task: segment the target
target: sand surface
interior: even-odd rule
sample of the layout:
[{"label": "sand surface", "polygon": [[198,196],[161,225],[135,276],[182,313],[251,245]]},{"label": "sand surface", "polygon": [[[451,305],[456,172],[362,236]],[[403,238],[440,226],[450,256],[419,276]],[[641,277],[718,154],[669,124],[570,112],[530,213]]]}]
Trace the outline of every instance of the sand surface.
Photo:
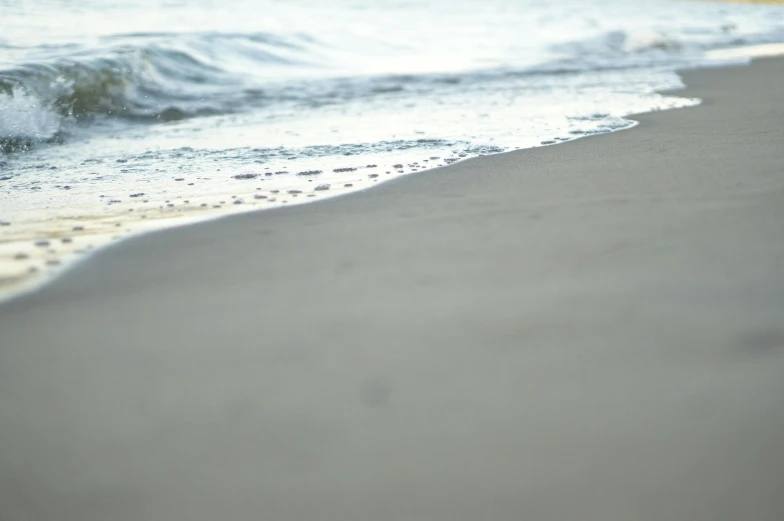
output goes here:
[{"label": "sand surface", "polygon": [[684,95],[704,98],[697,108],[641,116],[639,128],[566,144],[482,158],[384,184],[376,189],[297,208],[247,214],[132,239],[105,250],[40,291],[0,306],[0,518],[4,521],[194,521],[237,520],[302,521],[720,521],[781,521],[784,517],[784,85],[784,61],[771,58],[748,67],[687,72]]}]

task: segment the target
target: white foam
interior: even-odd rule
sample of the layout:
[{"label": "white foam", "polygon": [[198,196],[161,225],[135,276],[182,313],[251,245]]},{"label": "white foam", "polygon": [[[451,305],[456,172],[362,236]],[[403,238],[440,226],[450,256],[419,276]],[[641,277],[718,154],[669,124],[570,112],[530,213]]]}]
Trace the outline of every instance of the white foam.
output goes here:
[{"label": "white foam", "polygon": [[651,30],[641,30],[643,31],[632,32],[625,35],[625,39],[621,49],[624,53],[637,53],[656,50],[665,51],[673,51],[681,48],[681,43],[675,39],[662,32]]},{"label": "white foam", "polygon": [[784,55],[784,43],[776,43],[772,44],[767,44],[739,47],[717,49],[707,53],[707,58],[713,60],[721,61],[734,60],[745,60],[757,58],[780,56]]},{"label": "white foam", "polygon": [[15,87],[10,94],[0,92],[0,139],[27,139],[37,141],[47,140],[55,136],[60,129],[61,118],[49,108],[41,106],[37,98]]}]

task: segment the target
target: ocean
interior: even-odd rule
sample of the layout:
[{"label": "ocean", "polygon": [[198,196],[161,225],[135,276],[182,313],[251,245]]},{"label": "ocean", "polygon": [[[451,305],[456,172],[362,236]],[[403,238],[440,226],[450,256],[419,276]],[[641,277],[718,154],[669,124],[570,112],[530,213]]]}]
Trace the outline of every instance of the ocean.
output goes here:
[{"label": "ocean", "polygon": [[780,6],[679,1],[503,0],[331,0],[189,0],[0,0],[0,291],[14,291],[59,270],[97,248],[133,234],[233,213],[307,202],[373,186],[382,181],[482,155],[557,143],[632,126],[629,114],[690,106],[700,102],[659,93],[682,86],[675,69],[721,64],[708,56],[713,50],[784,41],[784,9]]}]

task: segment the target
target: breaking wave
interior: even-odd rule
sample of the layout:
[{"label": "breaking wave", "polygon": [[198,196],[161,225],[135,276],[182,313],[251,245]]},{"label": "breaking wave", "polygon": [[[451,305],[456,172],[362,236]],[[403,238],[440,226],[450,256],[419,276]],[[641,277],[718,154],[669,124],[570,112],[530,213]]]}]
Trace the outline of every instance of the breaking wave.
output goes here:
[{"label": "breaking wave", "polygon": [[[102,56],[76,55],[46,63],[25,64],[12,69],[0,71],[0,146],[6,151],[26,147],[31,143],[50,140],[77,124],[90,122],[101,116],[141,122],[166,122],[201,116],[232,112],[241,109],[248,97],[260,98],[259,92],[241,88],[246,82],[242,68],[250,63],[257,68],[293,67],[302,66],[300,45],[266,35],[252,35],[203,35],[188,41],[156,42],[142,46],[118,46]],[[126,35],[128,39],[142,37],[155,40],[174,40],[166,35]]]},{"label": "breaking wave", "polygon": [[0,72],[0,152],[18,152],[42,142],[57,142],[70,136],[74,130],[99,121],[121,121],[127,124],[163,123],[198,117],[246,112],[276,104],[291,104],[296,111],[349,102],[361,98],[405,95],[434,96],[454,85],[478,84],[506,77],[575,74],[585,72],[689,63],[710,47],[742,43],[742,38],[731,24],[720,24],[689,32],[643,28],[595,30],[570,39],[551,42],[536,52],[537,59],[515,63],[513,51],[519,44],[516,37],[505,52],[510,56],[461,58],[457,67],[450,70],[416,69],[417,41],[385,39],[386,35],[366,35],[359,39],[332,35],[322,41],[313,33],[142,33],[116,34],[95,44],[65,46],[42,59],[17,62]]}]

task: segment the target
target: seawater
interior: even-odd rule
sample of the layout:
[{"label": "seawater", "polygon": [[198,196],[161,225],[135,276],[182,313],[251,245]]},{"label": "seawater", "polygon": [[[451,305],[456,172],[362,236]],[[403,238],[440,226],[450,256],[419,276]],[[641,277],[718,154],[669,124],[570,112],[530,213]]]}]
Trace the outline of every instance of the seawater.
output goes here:
[{"label": "seawater", "polygon": [[675,69],[702,65],[715,50],[784,41],[784,9],[775,6],[679,1],[403,0],[190,0],[0,0],[0,291],[13,291],[106,243],[139,232],[230,213],[312,201],[475,156],[544,145],[629,127],[628,114],[695,105],[698,101],[658,94],[682,85]]}]

